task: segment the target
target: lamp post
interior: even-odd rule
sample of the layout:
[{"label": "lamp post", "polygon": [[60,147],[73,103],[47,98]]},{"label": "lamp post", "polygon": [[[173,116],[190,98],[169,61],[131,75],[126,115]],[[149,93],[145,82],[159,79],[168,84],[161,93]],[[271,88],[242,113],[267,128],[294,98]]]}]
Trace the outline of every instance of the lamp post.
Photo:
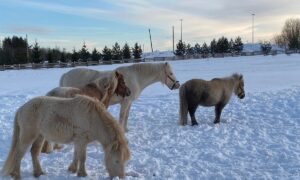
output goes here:
[{"label": "lamp post", "polygon": [[182,41],[182,23],[183,19],[180,19],[181,23],[181,43]]},{"label": "lamp post", "polygon": [[254,44],[254,18],[255,14],[254,13],[250,14],[252,15],[252,44]]}]

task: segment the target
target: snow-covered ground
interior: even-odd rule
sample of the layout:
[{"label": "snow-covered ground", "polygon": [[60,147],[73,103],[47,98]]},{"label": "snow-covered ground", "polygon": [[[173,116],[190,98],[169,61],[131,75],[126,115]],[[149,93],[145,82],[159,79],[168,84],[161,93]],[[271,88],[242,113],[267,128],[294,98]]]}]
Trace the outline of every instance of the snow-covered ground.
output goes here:
[{"label": "snow-covered ground", "polygon": [[[199,107],[196,116],[200,125],[195,127],[189,126],[182,127],[178,125],[178,90],[172,91],[158,83],[147,88],[133,105],[129,117],[129,132],[126,134],[132,154],[132,158],[127,166],[127,172],[138,174],[137,178],[129,176],[125,179],[238,179],[300,179],[300,55],[280,55],[276,56],[257,56],[175,61],[171,63],[177,77],[182,83],[191,78],[209,78],[227,76],[235,72],[244,73],[246,95],[245,99],[241,101],[234,96],[223,112],[220,125],[213,125],[214,113],[213,108],[207,108]],[[1,168],[10,148],[14,114],[17,108],[34,96],[43,95],[49,90],[57,86],[60,76],[69,69],[44,69],[42,70],[16,70],[0,72],[0,126],[0,166]],[[43,169],[47,174],[39,179],[78,179],[75,175],[67,173],[67,168],[72,159],[73,151],[72,145],[66,145],[63,149],[48,155],[42,153],[41,160]],[[87,169],[88,177],[82,179],[107,179],[108,175],[103,164],[103,152],[101,146],[96,143],[91,143],[88,148]],[[22,162],[21,170],[23,179],[33,179],[30,153],[27,153]],[[121,65],[92,66],[88,68],[101,70],[112,69]],[[118,118],[119,105],[109,107],[109,111]]]}]

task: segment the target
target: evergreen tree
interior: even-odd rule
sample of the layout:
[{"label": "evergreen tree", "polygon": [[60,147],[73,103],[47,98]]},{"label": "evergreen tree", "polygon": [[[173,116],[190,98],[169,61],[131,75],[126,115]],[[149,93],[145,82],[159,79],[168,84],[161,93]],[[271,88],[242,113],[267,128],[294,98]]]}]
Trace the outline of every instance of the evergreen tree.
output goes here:
[{"label": "evergreen tree", "polygon": [[83,62],[87,62],[88,58],[90,57],[90,53],[88,51],[85,43],[84,43],[80,52],[80,57]]},{"label": "evergreen tree", "polygon": [[217,43],[217,53],[227,53],[229,50],[229,43],[227,38],[223,36],[220,38],[219,39]]},{"label": "evergreen tree", "polygon": [[110,49],[109,49],[106,45],[102,51],[102,56],[104,61],[110,61],[112,58],[112,54]]},{"label": "evergreen tree", "polygon": [[125,43],[124,47],[122,49],[122,53],[123,59],[130,59],[131,57],[131,53],[129,45],[126,43]]},{"label": "evergreen tree", "polygon": [[267,55],[271,52],[272,46],[270,42],[264,42],[260,44],[261,46],[261,50],[265,56],[266,55]]},{"label": "evergreen tree", "polygon": [[194,49],[189,43],[186,48],[186,54],[189,55],[194,55]]},{"label": "evergreen tree", "polygon": [[61,54],[62,54],[59,48],[57,47],[56,46],[53,50],[52,48],[53,60],[54,63],[59,61],[61,58]]},{"label": "evergreen tree", "polygon": [[35,43],[32,49],[32,61],[35,63],[40,63],[41,61],[41,57],[40,48],[36,40]]},{"label": "evergreen tree", "polygon": [[213,54],[217,53],[217,43],[215,39],[213,39],[210,44],[210,52]]},{"label": "evergreen tree", "polygon": [[180,40],[179,41],[176,46],[177,49],[175,51],[175,55],[180,56],[184,56],[186,53],[186,47],[185,43]]},{"label": "evergreen tree", "polygon": [[62,53],[61,51],[61,56],[60,61],[62,62],[66,62],[67,61],[65,49],[64,47]]},{"label": "evergreen tree", "polygon": [[202,53],[201,46],[197,43],[196,42],[194,49],[196,54],[201,54]]},{"label": "evergreen tree", "polygon": [[241,53],[243,49],[243,44],[241,39],[242,38],[238,36],[235,40],[234,43],[233,48],[236,53]]},{"label": "evergreen tree", "polygon": [[91,57],[92,61],[99,61],[101,59],[101,55],[97,50],[95,47],[92,52]]},{"label": "evergreen tree", "polygon": [[115,60],[121,60],[122,58],[122,52],[120,47],[118,43],[116,42],[112,48],[112,59]]},{"label": "evergreen tree", "polygon": [[71,59],[73,63],[74,62],[78,61],[79,57],[79,53],[77,52],[76,51],[74,47],[71,55]]},{"label": "evergreen tree", "polygon": [[231,38],[229,42],[229,50],[227,50],[231,53],[234,53],[234,42],[232,38]]},{"label": "evergreen tree", "polygon": [[204,57],[207,57],[208,53],[209,55],[210,49],[205,42],[204,42],[202,46],[202,52]]},{"label": "evergreen tree", "polygon": [[141,46],[138,45],[138,43],[135,43],[134,48],[132,50],[134,58],[134,59],[138,59],[141,58],[142,52]]},{"label": "evergreen tree", "polygon": [[46,54],[46,59],[48,62],[49,63],[53,63],[54,61],[53,53],[51,49],[49,48],[48,47]]},{"label": "evergreen tree", "polygon": [[28,47],[27,40],[20,37],[13,36],[12,38],[4,38],[4,40],[2,42],[2,56],[1,54],[3,64],[22,64],[27,62],[27,49]]}]

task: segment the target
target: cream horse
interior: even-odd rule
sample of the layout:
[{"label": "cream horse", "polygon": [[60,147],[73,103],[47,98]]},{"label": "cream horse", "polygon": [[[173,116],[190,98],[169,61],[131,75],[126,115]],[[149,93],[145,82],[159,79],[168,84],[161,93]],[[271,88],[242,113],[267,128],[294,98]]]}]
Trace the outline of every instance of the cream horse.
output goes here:
[{"label": "cream horse", "polygon": [[70,171],[81,177],[88,176],[85,169],[86,153],[87,144],[93,141],[97,141],[102,144],[105,154],[105,164],[110,177],[112,178],[116,176],[123,178],[125,175],[125,164],[130,158],[130,151],[123,130],[106,109],[98,100],[85,96],[79,95],[74,98],[61,98],[44,96],[35,98],[26,103],[19,108],[15,116],[13,138],[11,149],[2,170],[3,175],[10,175],[16,179],[20,179],[20,169],[21,161],[29,146],[32,145],[31,149],[31,153],[33,165],[33,173],[36,178],[45,173],[43,173],[39,160],[39,155],[44,138],[50,141],[64,144],[74,142],[74,158],[68,169]]},{"label": "cream horse", "polygon": [[[121,97],[129,96],[130,92],[129,88],[125,85],[123,75],[115,71],[115,73],[113,73],[109,76],[101,77],[81,88],[69,87],[58,87],[53,89],[46,94],[46,96],[62,97],[66,98],[70,98],[74,97],[78,94],[86,95],[92,97],[96,98],[105,105],[107,109],[109,105],[109,102],[114,93],[118,96],[123,96]],[[46,140],[43,145],[42,150],[41,152],[46,153],[51,153],[53,149],[59,149],[63,147],[59,144],[55,144],[53,148],[52,147],[51,143],[50,143]]]},{"label": "cream horse", "polygon": [[[160,82],[168,86],[169,90],[178,89],[180,86],[179,82],[176,78],[169,63],[145,63],[135,64],[128,66],[123,66],[116,69],[119,72],[124,75],[124,79],[126,84],[129,88],[131,92],[130,96],[123,98],[119,97],[115,95],[111,98],[110,105],[120,103],[121,105],[119,119],[120,123],[124,128],[127,132],[127,123],[129,112],[132,102],[138,98],[143,90],[148,86],[156,82]],[[70,70],[70,71],[62,75],[60,82],[60,86],[64,86],[81,87],[91,82],[97,78],[110,74],[114,71],[98,71],[89,69],[81,68]]]}]

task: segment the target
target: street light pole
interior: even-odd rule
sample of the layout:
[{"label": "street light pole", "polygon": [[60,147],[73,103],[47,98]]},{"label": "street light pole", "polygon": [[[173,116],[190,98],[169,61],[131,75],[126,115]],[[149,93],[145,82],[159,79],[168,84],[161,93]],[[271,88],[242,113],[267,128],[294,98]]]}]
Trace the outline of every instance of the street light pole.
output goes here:
[{"label": "street light pole", "polygon": [[183,19],[180,19],[181,23],[181,43],[182,41],[182,23]]},{"label": "street light pole", "polygon": [[254,18],[255,14],[254,13],[250,14],[252,15],[252,44],[254,44]]}]

